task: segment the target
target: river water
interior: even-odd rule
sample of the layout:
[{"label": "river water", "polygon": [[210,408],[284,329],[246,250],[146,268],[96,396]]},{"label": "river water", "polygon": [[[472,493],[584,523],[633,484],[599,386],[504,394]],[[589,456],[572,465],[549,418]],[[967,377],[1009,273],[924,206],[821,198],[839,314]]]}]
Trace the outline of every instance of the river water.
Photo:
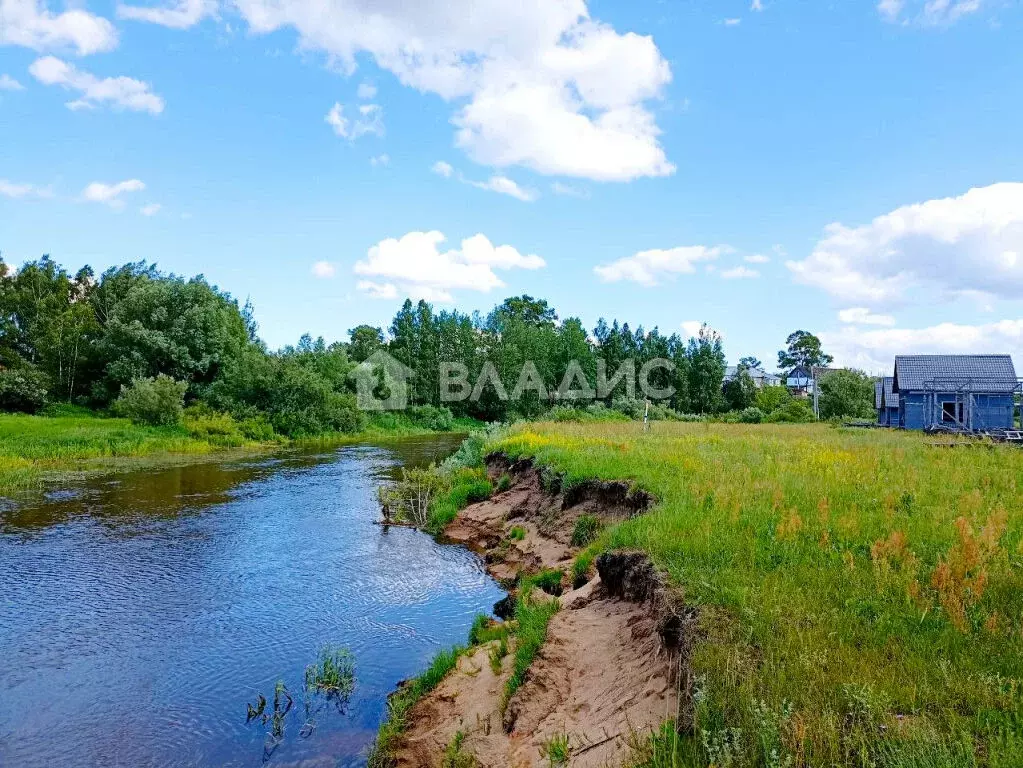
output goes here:
[{"label": "river water", "polygon": [[[420,671],[439,648],[464,641],[475,613],[487,612],[503,594],[473,554],[409,529],[379,527],[375,489],[401,465],[431,462],[454,450],[457,438],[419,438],[386,447],[363,446],[242,458],[107,476],[20,500],[0,500],[0,766],[359,766],[384,714],[387,695],[399,681]],[[357,688],[346,706],[303,693],[303,671],[325,645],[347,646],[355,656]],[[283,737],[259,718],[246,723],[246,707],[262,694],[272,703],[276,681],[284,682],[295,703],[283,720]]]}]

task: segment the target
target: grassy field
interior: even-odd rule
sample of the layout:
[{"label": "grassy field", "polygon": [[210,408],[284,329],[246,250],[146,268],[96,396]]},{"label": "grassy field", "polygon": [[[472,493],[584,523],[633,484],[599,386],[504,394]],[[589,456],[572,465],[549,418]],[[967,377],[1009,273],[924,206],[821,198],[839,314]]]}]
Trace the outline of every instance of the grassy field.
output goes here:
[{"label": "grassy field", "polygon": [[[331,434],[295,441],[280,440],[268,444],[245,438],[238,430],[238,424],[221,415],[185,421],[182,426],[152,427],[135,425],[126,419],[104,417],[83,410],[73,415],[49,417],[18,414],[0,414],[0,494],[34,486],[68,473],[92,469],[116,469],[119,464],[136,468],[138,464],[127,459],[196,456],[224,449],[287,444],[337,444],[360,441],[381,441],[430,432],[400,417],[369,421],[365,430],[357,434]],[[479,424],[468,420],[455,420],[454,431],[467,431]]]},{"label": "grassy field", "polygon": [[658,423],[644,434],[640,424],[533,424],[516,426],[488,447],[516,456],[530,456],[564,474],[568,484],[590,478],[629,479],[660,499],[653,511],[604,531],[581,557],[583,563],[607,548],[639,548],[648,552],[699,611],[699,632],[692,660],[695,678],[696,732],[676,739],[669,728],[646,745],[642,766],[990,766],[1023,766],[1023,450],[1002,446],[935,447],[924,435],[810,425],[754,426]]}]

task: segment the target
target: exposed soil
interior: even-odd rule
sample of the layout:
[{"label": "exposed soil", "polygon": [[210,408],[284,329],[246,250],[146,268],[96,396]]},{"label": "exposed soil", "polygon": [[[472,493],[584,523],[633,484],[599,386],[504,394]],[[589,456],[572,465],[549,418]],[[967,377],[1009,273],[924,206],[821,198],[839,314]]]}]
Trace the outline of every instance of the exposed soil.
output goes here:
[{"label": "exposed soil", "polygon": [[[601,555],[595,564],[598,574],[583,586],[560,596],[561,609],[550,622],[547,640],[532,665],[525,682],[502,709],[505,685],[512,671],[513,642],[498,674],[491,667],[489,645],[463,657],[444,681],[414,707],[404,741],[396,756],[398,766],[441,766],[445,750],[461,731],[464,735],[461,750],[488,768],[520,768],[549,765],[544,750],[553,737],[568,736],[572,766],[619,766],[633,738],[641,738],[670,717],[685,727],[692,719],[689,711],[688,644],[692,617],[666,587],[650,562],[643,553],[621,552]],[[531,573],[542,568],[568,568],[576,549],[571,546],[571,533],[580,514],[594,514],[608,522],[635,514],[651,504],[648,494],[631,492],[625,483],[590,483],[563,494],[556,478],[546,480],[530,462],[508,463],[503,457],[491,456],[487,463],[494,480],[506,473],[512,478],[512,487],[487,501],[465,508],[444,534],[483,553],[494,576],[511,581],[522,571]],[[514,542],[507,537],[514,526],[525,528],[525,537]]]}]

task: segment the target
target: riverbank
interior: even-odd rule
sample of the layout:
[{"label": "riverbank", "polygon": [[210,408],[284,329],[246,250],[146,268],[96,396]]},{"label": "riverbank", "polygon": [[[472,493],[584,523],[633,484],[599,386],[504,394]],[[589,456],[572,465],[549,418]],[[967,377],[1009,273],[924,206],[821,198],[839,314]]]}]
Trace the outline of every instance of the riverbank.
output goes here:
[{"label": "riverbank", "polygon": [[[565,606],[551,617],[513,696],[507,697],[507,681],[518,672],[510,660],[484,670],[490,650],[463,653],[449,675],[404,714],[406,727],[391,754],[399,765],[440,764],[446,753],[466,756],[464,765],[551,765],[563,754],[574,765],[590,765],[597,724],[616,737],[612,765],[764,765],[1009,766],[1023,763],[1023,521],[1016,501],[1023,478],[1023,452],[999,446],[946,451],[915,434],[806,427],[659,424],[644,432],[640,424],[537,424],[516,426],[487,444],[510,462],[493,481],[507,490],[461,511],[446,533],[483,553],[491,572],[531,590],[541,579],[550,591],[565,590]],[[652,684],[627,679],[628,663],[639,659],[648,671],[667,660],[678,670],[674,707],[666,696],[655,725],[638,716],[626,734],[585,717],[610,701],[620,716],[639,695],[666,688],[657,674]],[[655,566],[661,596],[640,590],[640,612],[616,625],[615,612],[632,610],[603,583],[614,552],[643,553]],[[619,512],[579,525],[591,512],[573,507],[599,488],[621,501],[649,494],[655,505],[619,504]],[[661,633],[652,646],[640,616],[685,629],[674,645]],[[588,677],[595,691],[617,691],[616,698],[576,697],[573,683]],[[592,531],[595,538],[578,551],[576,529]],[[625,644],[613,649],[601,644],[601,631]],[[579,601],[599,613],[579,615]],[[517,653],[512,622],[509,655]],[[524,485],[523,470],[537,477]]]},{"label": "riverbank", "polygon": [[[249,439],[230,424],[219,426],[210,418],[193,425],[187,421],[181,426],[157,427],[137,425],[126,419],[109,417],[82,410],[71,415],[41,416],[18,414],[0,414],[0,495],[89,474],[136,470],[148,467],[200,460],[207,456],[221,457],[230,452],[253,452],[311,445],[340,445],[356,442],[383,442],[410,436],[431,434],[436,431],[399,418],[371,420],[365,429],[356,434],[336,433],[292,440],[278,437],[269,440]],[[451,432],[467,432],[479,424],[470,420],[455,420]]]}]

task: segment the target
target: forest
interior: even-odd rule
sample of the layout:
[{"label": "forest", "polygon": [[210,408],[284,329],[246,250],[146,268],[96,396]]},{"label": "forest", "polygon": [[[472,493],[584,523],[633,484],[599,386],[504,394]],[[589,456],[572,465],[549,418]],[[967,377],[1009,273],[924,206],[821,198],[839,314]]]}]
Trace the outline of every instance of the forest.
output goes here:
[{"label": "forest", "polygon": [[[142,261],[113,267],[98,276],[87,266],[73,273],[46,255],[15,270],[0,260],[0,410],[53,413],[75,407],[122,414],[142,423],[163,424],[179,421],[183,409],[228,416],[242,424],[253,439],[275,435],[294,437],[360,430],[366,419],[357,406],[353,369],[381,349],[416,372],[409,382],[410,416],[430,428],[443,428],[459,416],[489,422],[551,415],[555,418],[641,416],[645,404],[621,385],[597,403],[557,403],[556,391],[571,361],[577,361],[592,384],[600,359],[612,373],[630,358],[638,368],[656,357],[672,361],[673,369],[655,369],[650,382],[675,393],[652,407],[651,417],[684,420],[725,413],[725,420],[805,421],[813,417],[803,402],[793,402],[782,386],[758,392],[745,371],[723,388],[726,361],[721,338],[705,326],[693,339],[602,318],[590,332],[577,317],[561,318],[545,300],[524,295],[507,299],[487,314],[434,309],[428,302],[405,300],[387,329],[362,324],[348,330],[349,341],[328,343],[308,335],[279,350],[270,350],[260,338],[252,307],[199,276],[184,278]],[[525,362],[532,360],[550,396],[531,391],[514,400],[504,400],[490,387],[476,400],[440,403],[439,362],[462,363],[473,381],[487,363],[495,367],[506,390],[512,392]],[[852,379],[837,383],[854,393],[829,407],[832,415],[870,416],[872,386],[866,376],[852,372]],[[755,367],[760,361],[743,357],[743,366]],[[822,357],[818,341],[810,353]]]}]

